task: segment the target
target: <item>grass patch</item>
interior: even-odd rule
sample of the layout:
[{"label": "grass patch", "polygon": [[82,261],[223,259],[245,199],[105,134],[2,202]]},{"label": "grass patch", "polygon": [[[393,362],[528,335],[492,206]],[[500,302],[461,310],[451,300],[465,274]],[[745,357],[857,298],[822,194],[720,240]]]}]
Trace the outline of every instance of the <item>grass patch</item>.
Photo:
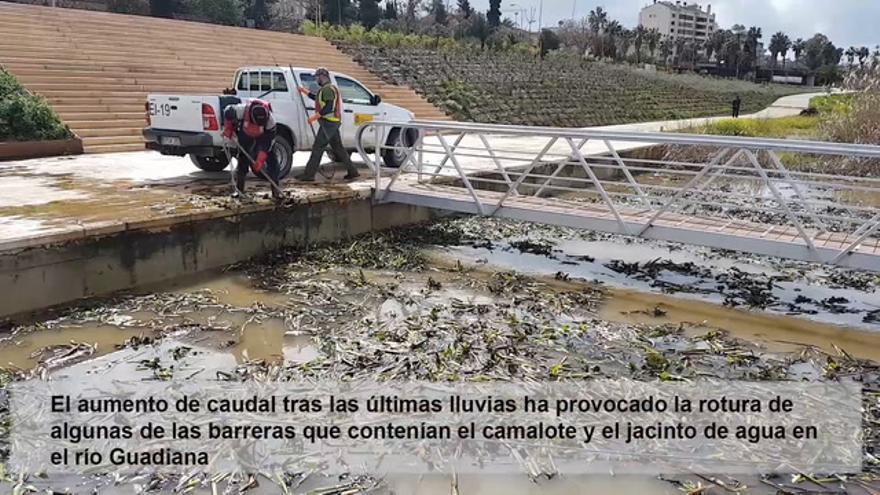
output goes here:
[{"label": "grass patch", "polygon": [[682,129],[681,132],[690,133],[731,136],[754,137],[789,138],[793,137],[800,138],[810,138],[816,136],[820,118],[816,116],[794,116],[790,117],[767,119],[726,119],[703,125]]},{"label": "grass patch", "polygon": [[820,128],[822,123],[832,118],[843,115],[847,115],[851,110],[854,99],[854,94],[837,94],[819,96],[811,98],[808,109],[798,116],[758,119],[743,118],[739,119],[727,119],[683,129],[679,132],[702,134],[749,137],[763,137],[785,139],[791,138],[800,139],[823,139],[824,134]]},{"label": "grass patch", "polygon": [[813,109],[820,114],[845,114],[849,112],[851,108],[855,94],[851,93],[841,94],[819,96],[811,98],[809,105],[810,109]]}]

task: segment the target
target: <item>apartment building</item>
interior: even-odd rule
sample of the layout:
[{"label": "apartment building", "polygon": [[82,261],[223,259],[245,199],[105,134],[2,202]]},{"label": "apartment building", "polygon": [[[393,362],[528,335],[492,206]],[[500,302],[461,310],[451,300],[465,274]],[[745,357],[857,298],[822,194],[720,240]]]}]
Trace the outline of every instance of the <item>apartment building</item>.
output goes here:
[{"label": "apartment building", "polygon": [[695,41],[707,41],[718,27],[714,15],[711,11],[711,5],[707,5],[705,10],[698,4],[679,1],[673,1],[654,0],[653,4],[644,7],[639,13],[639,24],[648,29],[656,29],[661,35],[673,39],[682,38]]}]

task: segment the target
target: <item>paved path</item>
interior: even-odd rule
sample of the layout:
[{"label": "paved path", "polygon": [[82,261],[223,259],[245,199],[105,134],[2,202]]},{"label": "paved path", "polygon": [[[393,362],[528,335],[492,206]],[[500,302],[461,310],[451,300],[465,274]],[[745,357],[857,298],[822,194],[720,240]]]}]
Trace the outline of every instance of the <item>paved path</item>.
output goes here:
[{"label": "paved path", "polygon": [[[137,152],[52,158],[0,163],[0,250],[38,244],[45,241],[87,236],[94,232],[105,232],[159,222],[173,223],[176,219],[228,214],[228,173],[201,173],[187,158],[169,157],[146,151]],[[337,196],[364,196],[370,193],[371,181],[365,180],[354,184],[302,185],[287,182],[284,187],[295,197],[305,201],[316,201]],[[546,143],[546,139],[530,139],[487,136],[493,146],[531,157]],[[794,115],[807,106],[812,94],[781,98],[773,106],[753,116],[773,116]],[[605,128],[633,131],[656,131],[688,126],[714,120],[702,118],[679,121],[610,126]],[[469,159],[462,157],[462,167],[469,171],[481,171],[495,166],[483,159]],[[588,143],[583,150],[588,155],[607,152],[602,143]],[[552,148],[551,155],[567,157],[570,150],[561,142]],[[294,167],[304,167],[308,152],[297,152],[294,158]],[[646,146],[652,143],[615,143],[618,150]],[[265,184],[252,180],[248,183],[251,190],[266,191]],[[247,208],[270,208],[269,200],[261,200]],[[479,140],[467,139],[462,146],[483,147]],[[505,167],[521,164],[523,160],[501,160]],[[426,163],[439,163],[440,157],[426,156]]]}]

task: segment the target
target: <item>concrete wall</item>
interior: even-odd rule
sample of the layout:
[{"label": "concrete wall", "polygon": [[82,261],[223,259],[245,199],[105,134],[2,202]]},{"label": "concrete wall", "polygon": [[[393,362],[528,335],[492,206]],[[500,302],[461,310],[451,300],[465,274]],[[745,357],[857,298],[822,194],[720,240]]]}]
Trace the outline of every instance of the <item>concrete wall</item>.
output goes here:
[{"label": "concrete wall", "polygon": [[370,199],[328,201],[303,205],[290,209],[279,209],[181,224],[157,231],[133,231],[75,242],[0,253],[0,317],[33,311],[89,297],[98,296],[216,268],[244,260],[278,248],[333,241],[372,231],[429,220],[435,216],[430,210],[399,204],[373,205]]}]

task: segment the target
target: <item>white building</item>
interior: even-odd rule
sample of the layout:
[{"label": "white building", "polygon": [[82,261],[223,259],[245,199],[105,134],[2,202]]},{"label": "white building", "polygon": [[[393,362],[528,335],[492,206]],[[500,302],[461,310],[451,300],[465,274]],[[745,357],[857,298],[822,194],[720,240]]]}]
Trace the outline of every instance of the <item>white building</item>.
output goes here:
[{"label": "white building", "polygon": [[662,35],[671,39],[683,38],[687,40],[698,41],[707,41],[718,27],[710,4],[704,11],[699,4],[677,1],[662,1],[654,0],[654,3],[643,8],[639,15],[639,24],[648,29],[655,29]]}]

